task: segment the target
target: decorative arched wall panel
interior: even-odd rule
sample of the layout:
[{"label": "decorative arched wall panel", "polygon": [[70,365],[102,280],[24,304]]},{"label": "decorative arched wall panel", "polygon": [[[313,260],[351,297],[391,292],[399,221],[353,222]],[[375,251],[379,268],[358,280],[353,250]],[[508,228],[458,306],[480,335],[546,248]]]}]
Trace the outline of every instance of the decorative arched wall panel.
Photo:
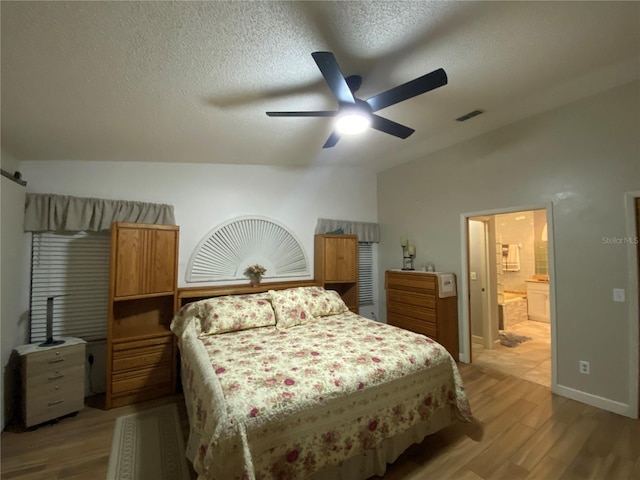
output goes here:
[{"label": "decorative arched wall panel", "polygon": [[243,272],[248,265],[259,264],[267,269],[264,279],[308,276],[309,272],[307,257],[301,244],[287,228],[273,220],[263,217],[238,217],[216,227],[206,235],[193,252],[188,265],[186,278],[187,282],[223,281],[245,279]]}]

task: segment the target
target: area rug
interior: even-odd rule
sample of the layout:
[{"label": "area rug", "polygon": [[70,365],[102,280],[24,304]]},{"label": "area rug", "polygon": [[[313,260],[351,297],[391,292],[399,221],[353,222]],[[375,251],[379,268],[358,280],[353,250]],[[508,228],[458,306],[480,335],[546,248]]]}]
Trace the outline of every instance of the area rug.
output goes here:
[{"label": "area rug", "polygon": [[184,445],[177,406],[173,403],[163,406],[120,417],[116,420],[107,473],[107,480],[189,480],[190,476],[185,455]]},{"label": "area rug", "polygon": [[512,348],[517,346],[524,342],[531,340],[531,337],[515,334],[511,332],[505,332],[507,331],[499,333],[501,345]]}]

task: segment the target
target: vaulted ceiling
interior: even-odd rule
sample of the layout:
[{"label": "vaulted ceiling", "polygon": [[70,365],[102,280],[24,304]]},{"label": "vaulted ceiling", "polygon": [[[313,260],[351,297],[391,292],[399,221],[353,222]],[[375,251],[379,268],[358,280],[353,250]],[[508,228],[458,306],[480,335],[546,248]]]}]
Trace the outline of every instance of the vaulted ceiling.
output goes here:
[{"label": "vaulted ceiling", "polygon": [[[1,110],[2,148],[21,160],[151,161],[196,163],[365,166],[379,171],[416,158],[499,127],[640,77],[640,2],[390,2],[17,2],[1,1]],[[266,110],[333,110],[338,106],[311,55],[315,51],[332,51],[344,75],[360,74],[364,80],[356,96],[363,99],[443,67],[449,84],[378,112],[385,117],[416,130],[406,141],[370,129],[359,136],[343,137],[334,148],[321,149],[332,129],[331,118],[268,118]],[[477,108],[486,113],[460,124],[455,119]]]}]

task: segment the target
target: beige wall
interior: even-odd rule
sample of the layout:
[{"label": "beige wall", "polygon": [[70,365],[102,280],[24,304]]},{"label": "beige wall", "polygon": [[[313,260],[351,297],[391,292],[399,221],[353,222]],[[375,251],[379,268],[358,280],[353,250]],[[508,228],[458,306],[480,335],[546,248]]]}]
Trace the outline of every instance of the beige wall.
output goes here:
[{"label": "beige wall", "polygon": [[[600,396],[609,407],[627,408],[634,390],[630,379],[638,364],[632,365],[630,349],[638,340],[630,337],[630,332],[637,331],[630,318],[630,304],[612,302],[612,288],[629,288],[635,275],[628,261],[628,245],[607,243],[602,238],[627,236],[625,192],[640,191],[640,84],[635,82],[505,127],[407,164],[380,173],[378,177],[378,212],[382,238],[379,248],[380,270],[399,267],[401,258],[399,243],[401,235],[411,237],[417,248],[417,266],[426,260],[434,261],[438,271],[463,272],[461,259],[462,245],[461,216],[467,213],[537,206],[552,205],[554,237],[549,239],[555,249],[557,384],[567,392],[577,392],[596,402]],[[591,375],[578,373],[578,360],[591,361]],[[463,354],[469,350],[461,345]],[[381,276],[380,291],[384,292]]]}]

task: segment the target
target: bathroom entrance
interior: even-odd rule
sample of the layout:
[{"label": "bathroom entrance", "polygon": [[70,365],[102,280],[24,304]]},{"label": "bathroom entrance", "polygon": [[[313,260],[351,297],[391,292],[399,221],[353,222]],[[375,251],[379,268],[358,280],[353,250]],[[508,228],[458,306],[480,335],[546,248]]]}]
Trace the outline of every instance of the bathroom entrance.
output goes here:
[{"label": "bathroom entrance", "polygon": [[467,218],[468,252],[469,324],[470,329],[472,362],[550,387],[551,383],[551,326],[547,221],[545,208],[471,217]]}]

